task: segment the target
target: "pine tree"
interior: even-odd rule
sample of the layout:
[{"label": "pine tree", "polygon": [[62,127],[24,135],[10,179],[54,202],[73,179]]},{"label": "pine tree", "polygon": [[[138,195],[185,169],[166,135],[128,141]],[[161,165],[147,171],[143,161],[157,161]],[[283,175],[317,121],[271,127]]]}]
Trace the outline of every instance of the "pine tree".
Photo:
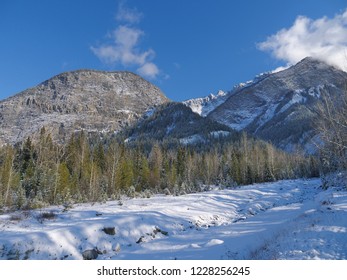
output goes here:
[{"label": "pine tree", "polygon": [[127,191],[128,188],[133,185],[134,179],[133,173],[132,162],[131,158],[129,158],[124,146],[121,146],[120,151],[120,156],[118,164],[116,170],[116,176],[115,180],[116,188],[119,190]]},{"label": "pine tree", "polygon": [[21,184],[25,191],[25,195],[28,199],[34,197],[37,193],[37,188],[35,174],[36,162],[35,164],[36,155],[34,152],[34,148],[30,137],[28,137],[21,147],[17,156],[16,161],[19,166],[20,174]]},{"label": "pine tree", "polygon": [[150,173],[150,185],[152,188],[159,187],[161,183],[162,159],[163,160],[162,156],[162,152],[161,149],[157,143],[153,145],[151,152],[149,156],[149,163],[151,172]]},{"label": "pine tree", "polygon": [[184,179],[185,172],[186,166],[186,155],[185,150],[182,146],[178,147],[177,151],[176,166],[177,174],[179,182],[180,184]]},{"label": "pine tree", "polygon": [[275,181],[275,177],[269,165],[268,161],[266,161],[265,164],[264,173],[264,177],[263,175],[265,182],[271,182]]},{"label": "pine tree", "polygon": [[141,190],[147,189],[149,187],[150,183],[150,170],[149,166],[148,161],[145,156],[142,156],[141,159],[140,177],[139,183],[139,187],[138,192],[141,188]]}]

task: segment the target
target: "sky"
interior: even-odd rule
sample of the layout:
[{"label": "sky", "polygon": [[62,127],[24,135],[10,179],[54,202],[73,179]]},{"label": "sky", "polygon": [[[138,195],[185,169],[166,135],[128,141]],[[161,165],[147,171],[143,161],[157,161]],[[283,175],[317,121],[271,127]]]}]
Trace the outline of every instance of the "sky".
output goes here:
[{"label": "sky", "polygon": [[313,56],[342,69],[347,71],[347,0],[341,0],[195,0],[74,0],[0,0],[0,100],[6,98],[38,84],[62,72],[80,69],[91,69],[111,71],[126,70],[136,73],[158,86],[171,100],[178,101],[205,96],[220,90],[228,91],[236,84],[250,80],[261,73],[280,69],[296,63],[307,56]]}]

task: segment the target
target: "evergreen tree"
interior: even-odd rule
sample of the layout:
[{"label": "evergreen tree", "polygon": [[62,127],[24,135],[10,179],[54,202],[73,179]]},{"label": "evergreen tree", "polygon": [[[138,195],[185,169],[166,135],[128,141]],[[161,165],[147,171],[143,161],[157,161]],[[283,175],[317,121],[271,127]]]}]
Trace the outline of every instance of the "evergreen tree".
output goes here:
[{"label": "evergreen tree", "polygon": [[57,181],[57,193],[56,195],[60,198],[58,201],[60,200],[60,203],[64,202],[69,198],[70,192],[70,187],[71,189],[70,182],[71,182],[70,178],[70,174],[68,169],[66,163],[60,163],[58,168]]},{"label": "evergreen tree", "polygon": [[152,188],[159,187],[161,183],[161,179],[162,163],[163,159],[162,157],[162,153],[161,149],[157,143],[153,145],[151,152],[149,156],[150,175],[150,185]]},{"label": "evergreen tree", "polygon": [[148,161],[145,156],[142,156],[141,158],[140,177],[139,182],[139,186],[138,191],[147,189],[150,185],[150,170],[149,166]]},{"label": "evergreen tree", "polygon": [[266,160],[265,164],[264,173],[264,178],[265,182],[271,182],[275,181],[275,177],[270,167],[268,162]]},{"label": "evergreen tree", "polygon": [[116,173],[115,184],[117,189],[120,190],[127,191],[128,188],[133,185],[134,178],[131,158],[129,158],[124,146],[121,146],[120,151],[120,156],[118,164],[116,169]]}]

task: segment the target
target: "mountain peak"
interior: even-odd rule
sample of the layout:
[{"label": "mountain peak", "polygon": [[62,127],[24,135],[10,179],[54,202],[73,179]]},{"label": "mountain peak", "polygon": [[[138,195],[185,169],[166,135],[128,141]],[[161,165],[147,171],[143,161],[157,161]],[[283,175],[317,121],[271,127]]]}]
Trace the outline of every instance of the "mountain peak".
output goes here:
[{"label": "mountain peak", "polygon": [[311,71],[314,70],[322,70],[333,69],[336,71],[340,71],[342,70],[338,68],[331,64],[327,63],[323,60],[308,56],[310,57],[306,57],[293,66],[296,71],[301,68],[302,69],[306,69]]},{"label": "mountain peak", "polygon": [[141,86],[156,87],[140,76],[134,73],[127,71],[105,71],[89,69],[80,69],[78,70],[70,71],[61,73],[43,82],[38,86],[45,87],[53,83],[57,84],[61,86],[69,87],[84,86],[92,85],[96,86],[101,85],[111,88],[123,86],[130,87],[133,83],[135,87]]},{"label": "mountain peak", "polygon": [[306,57],[297,63],[321,63],[322,61],[318,59],[311,56],[308,56]]},{"label": "mountain peak", "polygon": [[37,132],[44,126],[51,129],[51,133],[54,138],[62,139],[75,131],[82,130],[97,132],[117,131],[131,124],[142,116],[148,110],[169,101],[159,88],[134,73],[123,71],[108,72],[102,71],[81,69],[79,70],[61,73],[36,86],[0,102],[0,143],[16,143]]}]

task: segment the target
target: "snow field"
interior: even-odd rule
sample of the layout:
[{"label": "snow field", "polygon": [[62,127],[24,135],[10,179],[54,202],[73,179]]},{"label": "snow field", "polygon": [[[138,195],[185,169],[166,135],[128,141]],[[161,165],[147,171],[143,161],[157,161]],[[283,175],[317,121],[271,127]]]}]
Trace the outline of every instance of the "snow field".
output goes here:
[{"label": "snow field", "polygon": [[[319,179],[306,180],[300,179],[253,185],[232,189],[218,190],[181,196],[156,196],[146,199],[142,198],[91,204],[79,204],[70,209],[59,206],[27,212],[21,211],[0,215],[0,259],[82,259],[82,252],[96,248],[99,253],[97,259],[214,259],[347,259],[347,192],[336,188],[323,191],[320,187],[321,183]],[[105,228],[111,228],[111,234],[107,234]]]}]

